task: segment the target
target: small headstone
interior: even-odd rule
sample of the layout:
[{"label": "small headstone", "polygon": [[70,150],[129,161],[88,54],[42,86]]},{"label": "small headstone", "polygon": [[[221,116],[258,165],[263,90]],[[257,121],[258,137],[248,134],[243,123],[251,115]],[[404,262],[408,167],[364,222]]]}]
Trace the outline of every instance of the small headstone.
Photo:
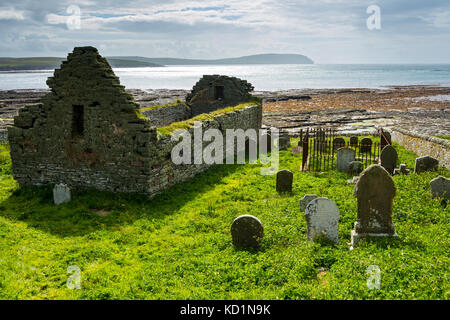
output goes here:
[{"label": "small headstone", "polygon": [[351,241],[352,247],[357,246],[360,239],[365,238],[388,237],[397,237],[392,219],[392,203],[396,193],[396,189],[393,181],[390,175],[382,166],[374,164],[370,166],[362,172],[355,187],[355,195],[357,198],[357,218],[354,229],[351,233]]},{"label": "small headstone", "polygon": [[348,179],[347,182],[348,185],[352,184],[356,184],[359,179],[359,176],[355,176],[351,179]]},{"label": "small headstone", "polygon": [[354,175],[358,175],[364,170],[364,166],[362,162],[360,161],[353,161],[349,163],[348,172],[350,174]]},{"label": "small headstone", "polygon": [[431,197],[433,198],[437,198],[435,197],[450,199],[450,179],[445,178],[445,177],[440,176],[430,181],[430,185]]},{"label": "small headstone", "polygon": [[358,145],[358,142],[359,140],[357,136],[354,136],[350,137],[350,146],[354,147]]},{"label": "small headstone", "polygon": [[429,171],[435,171],[438,169],[439,161],[436,159],[432,157],[428,156],[426,156],[422,157],[416,158],[414,171],[415,173],[419,173]]},{"label": "small headstone", "polygon": [[279,150],[284,150],[289,148],[290,146],[290,138],[288,134],[286,133],[280,133],[279,138]]},{"label": "small headstone", "polygon": [[300,146],[295,146],[297,147],[293,147],[291,150],[292,153],[295,154],[301,154],[303,150],[304,149]]},{"label": "small headstone", "polygon": [[400,167],[398,169],[394,169],[394,175],[401,174],[408,175],[410,171],[409,169],[406,169],[406,164],[400,164]]},{"label": "small headstone", "polygon": [[381,165],[382,166],[392,175],[393,174],[396,167],[398,156],[397,152],[394,147],[390,145],[386,145],[382,150],[380,155]]},{"label": "small headstone", "polygon": [[355,161],[355,150],[350,148],[342,148],[337,151],[337,170],[344,172],[348,172],[349,166],[351,162]]},{"label": "small headstone", "polygon": [[54,203],[55,205],[59,205],[63,203],[70,202],[71,200],[71,191],[69,187],[67,185],[63,184],[56,184],[53,189]]},{"label": "small headstone", "polygon": [[336,243],[339,241],[338,232],[339,213],[339,209],[334,202],[326,198],[316,198],[308,203],[305,210],[305,214],[307,225],[307,236],[308,240],[313,241],[318,237],[323,236]]},{"label": "small headstone", "polygon": [[231,226],[231,230],[232,240],[233,245],[237,247],[248,247],[259,248],[261,242],[264,235],[264,229],[261,221],[257,218],[251,215],[243,215],[236,218],[233,222]]},{"label": "small headstone", "polygon": [[335,151],[343,147],[345,147],[345,142],[344,138],[338,137],[333,140],[333,150]]},{"label": "small headstone", "polygon": [[309,203],[311,201],[317,198],[318,198],[318,196],[314,194],[307,194],[302,199],[301,198],[299,202],[300,212],[301,212],[305,211],[306,207]]},{"label": "small headstone", "polygon": [[277,192],[291,192],[292,190],[293,179],[293,175],[292,171],[288,170],[281,170],[277,172],[276,181],[276,188]]},{"label": "small headstone", "polygon": [[371,139],[366,137],[367,138],[363,138],[360,143],[360,152],[363,153],[370,153],[372,148],[372,141]]}]

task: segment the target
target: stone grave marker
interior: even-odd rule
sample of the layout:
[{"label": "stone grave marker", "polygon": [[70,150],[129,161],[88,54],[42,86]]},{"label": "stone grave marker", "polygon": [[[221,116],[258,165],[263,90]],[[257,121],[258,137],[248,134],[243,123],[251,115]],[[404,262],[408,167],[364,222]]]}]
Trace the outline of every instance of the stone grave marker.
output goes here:
[{"label": "stone grave marker", "polygon": [[450,199],[450,179],[448,179],[442,176],[440,176],[430,181],[430,187],[431,197],[434,198],[438,197],[448,199]]},{"label": "stone grave marker", "polygon": [[358,245],[360,239],[367,238],[388,237],[397,237],[392,219],[392,203],[396,193],[396,189],[393,180],[387,171],[380,165],[375,164],[370,166],[362,172],[355,186],[355,195],[357,198],[357,218],[354,229],[351,233],[351,244],[353,248]]},{"label": "stone grave marker", "polygon": [[63,203],[70,202],[71,200],[71,190],[67,185],[63,184],[56,184],[53,189],[54,203],[55,205],[59,205]]},{"label": "stone grave marker", "polygon": [[388,145],[391,145],[391,134],[387,131],[385,131],[381,129],[380,132],[380,147],[382,151],[384,147]]},{"label": "stone grave marker", "polygon": [[299,202],[300,212],[304,212],[306,208],[306,207],[309,203],[311,201],[317,198],[318,198],[318,196],[314,194],[306,194]]},{"label": "stone grave marker", "polygon": [[292,171],[288,170],[281,170],[277,172],[276,181],[276,188],[277,192],[291,192],[292,190],[293,179],[293,175]]},{"label": "stone grave marker", "polygon": [[321,198],[317,198],[309,202],[305,210],[305,215],[307,223],[307,237],[309,241],[314,241],[317,237],[324,236],[337,244],[339,240],[338,233],[339,209],[333,201],[323,197]]},{"label": "stone grave marker", "polygon": [[348,172],[349,166],[351,162],[355,161],[355,150],[350,148],[342,148],[337,151],[337,170],[344,172]]},{"label": "stone grave marker", "polygon": [[264,229],[262,224],[260,220],[254,216],[250,215],[241,215],[234,220],[231,226],[231,230],[232,240],[233,245],[237,247],[246,247],[259,248],[261,242],[264,235]]},{"label": "stone grave marker", "polygon": [[335,151],[343,147],[345,147],[345,142],[344,138],[340,137],[333,139],[333,150]]},{"label": "stone grave marker", "polygon": [[279,150],[284,150],[289,148],[290,146],[290,138],[288,134],[286,133],[280,133],[279,138]]},{"label": "stone grave marker", "polygon": [[382,149],[380,157],[381,165],[382,166],[392,175],[394,172],[395,167],[396,169],[396,164],[398,159],[398,155],[397,152],[394,147],[390,145],[387,145]]},{"label": "stone grave marker", "polygon": [[366,137],[367,138],[363,138],[360,143],[360,152],[363,153],[371,153],[372,145],[372,141],[371,139]]},{"label": "stone grave marker", "polygon": [[422,157],[416,158],[414,171],[415,173],[419,173],[429,171],[435,171],[438,169],[439,161],[436,159],[430,156],[424,156]]},{"label": "stone grave marker", "polygon": [[350,139],[350,146],[354,147],[358,145],[359,140],[357,136],[351,136]]},{"label": "stone grave marker", "polygon": [[358,175],[364,170],[364,166],[362,162],[360,161],[353,161],[349,163],[348,172],[350,174],[354,175]]}]

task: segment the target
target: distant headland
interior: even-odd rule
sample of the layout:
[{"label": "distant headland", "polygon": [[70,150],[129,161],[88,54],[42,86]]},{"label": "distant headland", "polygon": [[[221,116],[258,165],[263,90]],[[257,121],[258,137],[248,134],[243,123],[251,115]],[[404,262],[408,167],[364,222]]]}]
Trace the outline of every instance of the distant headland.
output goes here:
[{"label": "distant headland", "polygon": [[[258,54],[233,58],[217,59],[193,59],[171,58],[150,58],[138,56],[119,56],[107,57],[108,61],[113,68],[157,67],[162,67],[168,65],[234,65],[257,64],[313,64],[314,62],[309,58],[303,55],[297,54]],[[41,70],[52,70],[59,67],[66,58],[52,57],[7,58],[0,58],[0,71],[18,71]]]}]

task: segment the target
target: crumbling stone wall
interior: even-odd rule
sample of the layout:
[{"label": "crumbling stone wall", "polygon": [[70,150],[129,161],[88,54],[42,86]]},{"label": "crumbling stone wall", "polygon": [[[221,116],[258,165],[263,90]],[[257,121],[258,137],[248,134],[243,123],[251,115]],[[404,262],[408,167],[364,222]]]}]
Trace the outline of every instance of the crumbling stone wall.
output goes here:
[{"label": "crumbling stone wall", "polygon": [[227,106],[230,106],[245,102],[251,97],[250,93],[254,88],[251,84],[246,81],[235,77],[231,77],[220,75],[204,75],[194,86],[191,92],[186,97],[186,103],[191,107],[192,113],[192,117],[204,113],[208,113]]},{"label": "crumbling stone wall", "polygon": [[[25,106],[14,119],[14,125],[8,128],[8,138],[10,144],[13,176],[21,186],[64,183],[73,188],[83,188],[88,187],[116,192],[131,192],[147,194],[152,196],[173,185],[191,178],[198,173],[207,169],[210,165],[175,165],[171,160],[171,151],[176,142],[171,139],[170,135],[161,136],[151,121],[138,112],[139,106],[120,84],[108,63],[93,47],[77,47],[47,81],[51,91],[41,99],[43,103]],[[223,131],[229,128],[261,128],[262,106],[254,105],[232,112],[218,115],[201,124],[206,128],[213,125]]]},{"label": "crumbling stone wall", "polygon": [[171,123],[185,120],[191,117],[191,110],[186,104],[182,103],[176,103],[171,105],[161,106],[156,106],[148,108],[141,109],[141,113],[148,118],[150,123],[152,126],[161,127],[168,125]]}]

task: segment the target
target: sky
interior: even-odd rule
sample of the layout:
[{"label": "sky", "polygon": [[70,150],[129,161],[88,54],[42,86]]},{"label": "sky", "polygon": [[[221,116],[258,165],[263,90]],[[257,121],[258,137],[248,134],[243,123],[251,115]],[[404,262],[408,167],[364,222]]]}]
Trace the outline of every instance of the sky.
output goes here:
[{"label": "sky", "polygon": [[[264,53],[291,53],[304,54],[318,63],[450,63],[450,0],[382,0],[376,1],[354,0],[233,0],[227,1],[204,0],[200,1],[182,0],[119,0],[40,0],[0,0],[0,57],[58,56],[63,58],[77,46],[91,45],[98,48],[103,56],[131,55],[135,56],[216,59]],[[375,5],[378,11],[368,10]]]}]

